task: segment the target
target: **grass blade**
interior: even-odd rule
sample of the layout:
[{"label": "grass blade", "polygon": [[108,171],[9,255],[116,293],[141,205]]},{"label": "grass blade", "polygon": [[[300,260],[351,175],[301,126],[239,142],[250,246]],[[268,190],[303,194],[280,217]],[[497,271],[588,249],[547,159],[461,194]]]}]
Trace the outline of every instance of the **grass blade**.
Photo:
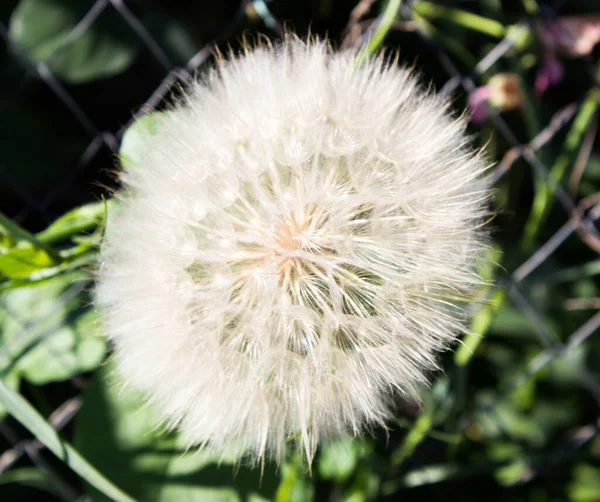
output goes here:
[{"label": "grass blade", "polygon": [[10,414],[34,435],[42,443],[60,459],[64,461],[68,466],[82,478],[116,502],[135,502],[135,500],[123,492],[100,473],[81,456],[72,446],[61,440],[57,433],[31,405],[17,392],[8,387],[0,378],[0,401]]}]

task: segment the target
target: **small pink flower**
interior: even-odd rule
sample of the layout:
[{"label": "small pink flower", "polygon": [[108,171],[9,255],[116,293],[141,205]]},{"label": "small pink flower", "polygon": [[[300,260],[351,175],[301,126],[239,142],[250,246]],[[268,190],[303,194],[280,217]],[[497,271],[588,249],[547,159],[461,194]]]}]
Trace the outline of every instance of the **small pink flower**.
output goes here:
[{"label": "small pink flower", "polygon": [[469,96],[468,105],[473,123],[478,124],[482,123],[487,119],[489,110],[488,106],[492,106],[500,111],[506,111],[521,108],[525,102],[519,77],[513,73],[501,73],[493,76],[485,86],[479,87]]}]

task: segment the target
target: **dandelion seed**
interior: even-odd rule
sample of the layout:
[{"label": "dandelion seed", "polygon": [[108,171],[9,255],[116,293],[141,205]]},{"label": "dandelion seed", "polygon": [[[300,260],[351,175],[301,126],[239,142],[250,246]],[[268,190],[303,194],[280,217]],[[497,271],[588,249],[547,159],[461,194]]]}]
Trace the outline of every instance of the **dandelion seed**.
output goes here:
[{"label": "dandelion seed", "polygon": [[435,355],[465,330],[465,304],[479,280],[474,268],[481,255],[488,188],[482,177],[486,165],[471,149],[464,133],[465,122],[451,117],[447,106],[427,93],[408,70],[380,58],[358,66],[351,52],[335,53],[324,43],[287,39],[277,48],[258,47],[219,65],[203,81],[196,83],[146,148],[141,165],[123,174],[122,208],[109,217],[97,295],[124,380],[142,389],[164,414],[165,420],[192,443],[220,450],[234,445],[256,462],[268,456],[280,461],[290,440],[300,447],[310,462],[319,443],[381,425],[393,416],[396,397],[414,398],[436,364]]}]

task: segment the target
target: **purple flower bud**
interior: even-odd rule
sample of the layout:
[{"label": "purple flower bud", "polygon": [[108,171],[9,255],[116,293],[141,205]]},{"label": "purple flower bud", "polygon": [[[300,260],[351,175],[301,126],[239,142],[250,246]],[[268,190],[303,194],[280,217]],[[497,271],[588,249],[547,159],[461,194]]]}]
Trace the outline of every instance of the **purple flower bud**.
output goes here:
[{"label": "purple flower bud", "polygon": [[548,54],[543,60],[537,72],[534,88],[537,94],[542,94],[550,87],[554,87],[560,84],[564,76],[564,68],[561,62],[552,54]]},{"label": "purple flower bud", "polygon": [[475,124],[481,124],[488,118],[488,102],[491,92],[489,86],[483,86],[478,88],[470,94],[468,101],[468,108],[471,115],[472,121]]}]

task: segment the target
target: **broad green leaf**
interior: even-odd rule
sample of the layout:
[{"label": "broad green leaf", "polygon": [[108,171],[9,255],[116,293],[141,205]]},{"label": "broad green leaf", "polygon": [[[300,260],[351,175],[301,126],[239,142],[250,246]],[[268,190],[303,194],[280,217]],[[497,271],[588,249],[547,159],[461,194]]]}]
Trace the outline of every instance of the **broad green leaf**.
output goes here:
[{"label": "broad green leaf", "polygon": [[133,61],[140,44],[139,40],[116,11],[112,8],[105,9],[96,20],[76,37],[72,37],[72,31],[95,3],[90,0],[22,0],[14,10],[10,19],[9,31],[12,41],[24,51],[29,60],[35,63],[46,62],[54,75],[72,83],[82,83],[95,79],[115,75],[125,70]]},{"label": "broad green leaf", "polygon": [[141,162],[143,152],[145,151],[153,136],[159,133],[162,122],[169,117],[169,112],[153,112],[138,119],[126,130],[123,136],[120,148],[120,155],[123,168],[127,169],[138,166]]},{"label": "broad green leaf", "polygon": [[314,499],[314,488],[308,477],[304,472],[299,458],[295,458],[292,462],[288,462],[281,467],[282,478],[275,495],[275,502],[312,502]]},{"label": "broad green leaf", "polygon": [[497,481],[502,485],[511,486],[525,479],[530,471],[530,468],[523,454],[521,447],[517,444],[498,441],[490,443],[488,455],[492,460],[501,461],[506,461],[507,463],[496,470],[494,474]]},{"label": "broad green leaf", "polygon": [[574,469],[574,480],[568,485],[569,500],[576,502],[595,502],[600,500],[600,468],[587,464],[577,464]]},{"label": "broad green leaf", "polygon": [[0,373],[5,374],[10,371],[18,370],[23,377],[32,383],[40,384],[67,379],[79,373],[94,369],[102,361],[107,343],[98,335],[97,312],[89,307],[89,299],[84,293],[85,283],[81,273],[70,273],[54,278],[35,286],[10,290],[0,294],[0,308],[2,323],[0,331]]},{"label": "broad green leaf", "polygon": [[326,445],[322,448],[318,464],[318,471],[321,477],[328,480],[335,480],[341,483],[349,479],[356,468],[361,454],[360,447],[356,440],[350,438],[339,440],[331,444]]},{"label": "broad green leaf", "polygon": [[11,249],[7,252],[0,255],[0,273],[10,278],[23,278],[38,270],[48,267],[54,264],[53,259],[46,250],[29,246],[25,247]]},{"label": "broad green leaf", "polygon": [[194,55],[198,49],[188,29],[179,21],[162,13],[149,20],[146,24],[150,32],[169,58],[176,64],[183,65],[189,61]]},{"label": "broad green leaf", "polygon": [[[157,411],[147,404],[142,396],[130,388],[119,388],[114,380],[115,368],[112,363],[99,368],[95,383],[87,389],[84,395],[84,405],[77,418],[75,437],[75,443],[81,453],[119,486],[136,498],[145,502],[179,502],[183,500],[200,500],[204,502],[255,502],[272,499],[277,483],[274,465],[266,465],[261,481],[261,468],[252,470],[243,466],[237,469],[235,465],[237,459],[225,456],[219,464],[221,456],[195,450],[186,451],[186,445],[179,436],[160,431]],[[93,489],[91,495],[95,501],[108,500]]]},{"label": "broad green leaf", "polygon": [[103,219],[108,206],[112,205],[112,201],[105,202],[95,202],[81,206],[70,211],[60,217],[44,230],[36,235],[38,240],[45,243],[51,243],[63,240],[77,234],[93,230]]}]

